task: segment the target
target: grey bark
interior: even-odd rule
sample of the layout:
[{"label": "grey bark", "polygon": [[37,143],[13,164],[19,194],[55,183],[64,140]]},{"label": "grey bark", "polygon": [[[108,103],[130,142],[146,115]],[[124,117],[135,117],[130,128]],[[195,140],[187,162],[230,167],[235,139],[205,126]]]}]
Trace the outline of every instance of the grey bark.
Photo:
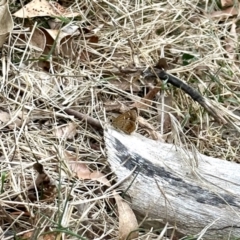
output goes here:
[{"label": "grey bark", "polygon": [[110,128],[105,131],[105,140],[108,156],[108,160],[114,173],[118,176],[118,181],[123,181],[120,186],[124,190],[128,189],[127,193],[130,195],[133,209],[143,214],[147,214],[153,218],[159,218],[168,223],[174,226],[176,225],[179,231],[184,234],[197,235],[204,233],[204,239],[214,240],[219,239],[227,239],[240,238],[240,165],[235,163],[226,161],[187,151],[182,148],[172,145],[148,139],[138,134],[127,135]]}]

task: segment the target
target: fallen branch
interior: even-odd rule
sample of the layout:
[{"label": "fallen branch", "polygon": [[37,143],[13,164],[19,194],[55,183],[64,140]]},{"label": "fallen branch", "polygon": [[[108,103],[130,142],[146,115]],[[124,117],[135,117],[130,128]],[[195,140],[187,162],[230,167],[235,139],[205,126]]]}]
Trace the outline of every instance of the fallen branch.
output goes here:
[{"label": "fallen branch", "polygon": [[[212,240],[221,239],[231,239],[240,237],[240,165],[230,162],[210,157],[197,153],[194,154],[173,145],[159,142],[148,139],[138,134],[126,135],[111,129],[105,130],[105,141],[108,154],[108,160],[114,173],[117,175],[119,181],[129,176],[122,184],[122,189],[131,197],[133,209],[145,215],[146,213],[150,217],[160,219],[164,222],[177,227],[178,231],[186,235],[200,234],[205,229],[204,239]],[[134,174],[130,174],[135,167]]]},{"label": "fallen branch", "polygon": [[103,128],[100,122],[100,121],[97,120],[85,114],[83,114],[72,109],[68,108],[64,109],[64,110],[68,115],[72,115],[77,118],[77,119],[86,121],[87,123],[88,124],[95,128],[99,130],[102,130]]}]

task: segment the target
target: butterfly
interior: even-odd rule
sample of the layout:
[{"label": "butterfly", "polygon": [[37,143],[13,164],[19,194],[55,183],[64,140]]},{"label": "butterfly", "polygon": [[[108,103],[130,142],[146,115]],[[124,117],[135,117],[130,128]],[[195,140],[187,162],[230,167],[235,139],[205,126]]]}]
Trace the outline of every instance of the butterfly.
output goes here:
[{"label": "butterfly", "polygon": [[138,117],[139,113],[137,108],[135,107],[121,114],[117,117],[112,120],[112,124],[115,128],[120,130],[129,135],[137,129],[138,123]]}]

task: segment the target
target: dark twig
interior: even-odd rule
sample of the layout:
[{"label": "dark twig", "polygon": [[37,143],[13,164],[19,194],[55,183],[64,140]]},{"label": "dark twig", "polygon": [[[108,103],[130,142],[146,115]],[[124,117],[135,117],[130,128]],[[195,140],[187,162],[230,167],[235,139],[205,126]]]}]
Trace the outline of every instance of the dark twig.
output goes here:
[{"label": "dark twig", "polygon": [[172,75],[167,73],[163,70],[158,69],[154,68],[152,72],[150,69],[146,71],[143,74],[145,78],[148,77],[159,77],[159,79],[166,82],[171,84],[176,87],[183,90],[186,93],[194,100],[196,101],[213,116],[215,120],[221,123],[227,123],[227,122],[219,111],[216,110],[216,107],[213,106],[209,100],[205,98],[197,91],[176,77],[172,76]]}]

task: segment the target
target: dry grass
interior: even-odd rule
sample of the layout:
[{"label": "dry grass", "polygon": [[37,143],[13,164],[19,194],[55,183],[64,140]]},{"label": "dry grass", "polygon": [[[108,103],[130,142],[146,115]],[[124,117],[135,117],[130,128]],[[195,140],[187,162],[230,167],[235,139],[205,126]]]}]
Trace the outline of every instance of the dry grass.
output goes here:
[{"label": "dry grass", "polygon": [[[127,75],[123,76],[114,74],[118,71],[117,67],[146,67],[154,65],[160,56],[165,56],[170,67],[169,72],[183,80],[210,99],[231,110],[237,109],[239,104],[239,63],[237,41],[234,49],[235,57],[231,59],[226,48],[228,38],[235,39],[229,32],[232,22],[231,18],[219,22],[207,14],[219,9],[215,3],[206,5],[204,1],[137,1],[96,1],[84,0],[73,3],[69,1],[61,1],[63,5],[71,6],[72,10],[81,12],[81,17],[70,20],[69,24],[96,29],[102,25],[97,34],[99,42],[88,44],[83,34],[75,40],[78,48],[87,51],[89,56],[84,59],[77,59],[71,56],[67,57],[58,54],[48,59],[49,72],[43,72],[42,66],[36,51],[28,45],[32,30],[26,30],[25,26],[34,26],[36,19],[26,20],[14,18],[15,28],[3,50],[2,65],[2,73],[0,89],[1,110],[10,114],[10,120],[1,125],[1,160],[0,164],[1,178],[1,185],[0,233],[1,239],[11,239],[14,232],[19,236],[31,231],[35,234],[32,239],[37,239],[38,234],[45,232],[54,232],[63,239],[118,239],[118,217],[114,205],[107,197],[101,185],[91,180],[81,180],[73,178],[64,158],[64,148],[71,147],[76,152],[78,160],[87,164],[92,171],[98,170],[107,175],[109,179],[114,178],[106,160],[102,131],[98,131],[64,112],[64,108],[71,108],[99,120],[103,124],[111,118],[114,112],[106,112],[105,106],[118,101],[127,106],[138,101],[147,91],[149,84],[141,80],[134,80],[139,90],[131,89],[133,77]],[[209,114],[179,89],[169,86],[167,90],[160,92],[171,98],[173,112],[181,124],[184,134],[200,152],[208,155],[240,162],[238,145],[222,138],[222,127],[215,123]],[[35,182],[36,172],[32,166],[38,160],[44,167],[45,171],[57,184],[55,196],[41,202],[40,196],[36,196],[36,201],[29,200],[29,186]],[[162,130],[158,120],[159,101],[156,97],[151,107],[141,115],[158,130]],[[64,126],[70,122],[76,124],[76,136],[71,140],[63,136],[56,138],[55,131],[56,126]],[[158,233],[146,228],[138,239],[158,239]],[[19,7],[18,1],[13,0],[9,3],[12,13]],[[19,44],[20,32],[26,35],[24,44]],[[37,23],[46,26],[46,18],[39,18]],[[118,86],[119,82],[127,85],[127,91]],[[187,57],[191,57],[188,65],[183,65]]]}]

